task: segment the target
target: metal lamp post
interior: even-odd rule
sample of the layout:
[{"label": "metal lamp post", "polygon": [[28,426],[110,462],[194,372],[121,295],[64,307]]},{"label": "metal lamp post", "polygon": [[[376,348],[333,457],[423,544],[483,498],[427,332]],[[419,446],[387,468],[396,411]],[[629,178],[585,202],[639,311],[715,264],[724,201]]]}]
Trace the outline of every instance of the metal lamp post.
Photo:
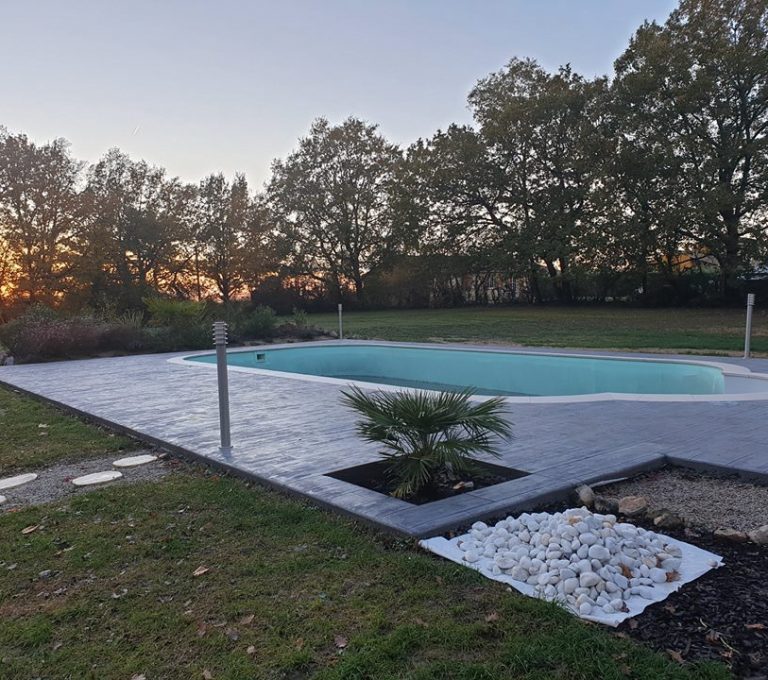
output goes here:
[{"label": "metal lamp post", "polygon": [[219,416],[220,424],[220,446],[219,451],[222,455],[229,456],[232,452],[230,425],[230,418],[227,365],[227,324],[223,321],[215,321],[213,325],[213,339],[216,350],[218,386]]},{"label": "metal lamp post", "polygon": [[747,295],[747,305],[746,324],[744,350],[744,359],[750,358],[751,350],[752,319],[753,313],[753,309],[755,302],[755,294],[751,293]]}]

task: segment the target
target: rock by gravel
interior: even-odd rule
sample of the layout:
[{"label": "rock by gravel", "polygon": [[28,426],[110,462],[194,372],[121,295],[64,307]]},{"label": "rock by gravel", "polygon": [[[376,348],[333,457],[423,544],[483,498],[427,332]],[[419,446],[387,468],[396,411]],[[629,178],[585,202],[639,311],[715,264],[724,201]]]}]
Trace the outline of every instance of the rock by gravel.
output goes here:
[{"label": "rock by gravel", "polygon": [[626,496],[619,499],[618,504],[618,509],[620,514],[631,518],[642,516],[648,509],[648,500],[642,496]]},{"label": "rock by gravel", "polygon": [[714,537],[719,540],[737,543],[744,543],[748,540],[748,536],[746,532],[740,531],[730,528],[721,528],[715,530],[713,533]]},{"label": "rock by gravel", "polygon": [[595,501],[595,494],[591,487],[587,485],[581,485],[575,488],[574,492],[577,500],[580,505],[590,508],[592,507]]},{"label": "rock by gravel", "polygon": [[748,536],[751,541],[759,545],[768,545],[768,525],[764,525],[752,531],[748,532]]},{"label": "rock by gravel", "polygon": [[664,510],[653,513],[653,525],[659,529],[670,529],[679,528],[684,525],[684,520],[675,513],[665,510]]},{"label": "rock by gravel", "polygon": [[[73,463],[64,463],[37,470],[38,478],[30,483],[4,491],[8,501],[0,506],[0,513],[10,511],[21,506],[36,505],[56,500],[63,497],[78,493],[85,493],[92,491],[94,487],[75,487],[70,480],[78,477],[111,469],[113,461],[122,454],[111,455]],[[124,470],[122,479],[109,483],[113,485],[149,481],[163,478],[171,472],[171,467],[167,462],[159,460],[149,464]],[[152,452],[145,450],[133,452],[132,456]]]},{"label": "rock by gravel", "polygon": [[594,507],[595,511],[604,514],[618,514],[619,509],[617,500],[615,499],[600,495],[596,495],[594,503]]},{"label": "rock by gravel", "polygon": [[688,523],[706,528],[712,531],[726,527],[747,532],[768,524],[768,487],[731,476],[718,475],[680,468],[668,467],[638,476],[632,479],[601,488],[601,494],[614,499],[630,495],[641,495],[651,500],[654,506],[663,507],[685,519]]}]

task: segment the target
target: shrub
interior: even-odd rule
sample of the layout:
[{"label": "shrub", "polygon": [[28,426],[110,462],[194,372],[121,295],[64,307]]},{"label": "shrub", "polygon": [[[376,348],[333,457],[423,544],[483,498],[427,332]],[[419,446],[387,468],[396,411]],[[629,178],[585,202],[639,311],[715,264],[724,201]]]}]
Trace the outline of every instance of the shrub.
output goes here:
[{"label": "shrub", "polygon": [[18,361],[35,361],[83,356],[94,353],[102,343],[102,336],[106,326],[91,319],[82,319],[78,318],[65,320],[55,319],[45,320],[31,319],[24,316],[2,327],[2,341]]},{"label": "shrub", "polygon": [[269,307],[263,306],[258,306],[250,313],[237,321],[235,330],[238,335],[245,339],[264,338],[270,337],[273,335],[276,322],[276,315],[274,310]]},{"label": "shrub", "polygon": [[292,322],[295,327],[302,329],[307,328],[308,324],[308,316],[306,312],[302,309],[294,307],[292,314]]},{"label": "shrub", "polygon": [[379,392],[368,394],[356,387],[343,394],[343,401],[363,417],[357,424],[357,431],[365,440],[381,444],[384,448],[379,454],[387,461],[387,473],[395,488],[391,495],[402,498],[412,496],[434,483],[438,475],[471,471],[472,465],[471,454],[484,453],[499,457],[494,443],[496,438],[510,438],[511,426],[502,416],[505,403],[502,397],[491,398],[479,403],[472,403],[470,390],[453,393],[403,392]]},{"label": "shrub", "polygon": [[209,311],[205,303],[201,302],[169,299],[157,297],[143,299],[150,316],[150,325],[158,327],[183,328],[205,325],[209,319]]}]

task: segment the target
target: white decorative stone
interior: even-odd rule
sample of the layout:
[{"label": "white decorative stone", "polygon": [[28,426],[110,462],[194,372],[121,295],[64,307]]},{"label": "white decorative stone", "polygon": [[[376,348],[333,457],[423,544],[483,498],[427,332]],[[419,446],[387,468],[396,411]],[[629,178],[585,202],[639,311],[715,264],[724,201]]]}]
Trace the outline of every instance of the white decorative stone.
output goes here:
[{"label": "white decorative stone", "polygon": [[125,468],[137,466],[149,463],[157,460],[157,456],[149,454],[143,454],[141,455],[121,458],[113,462],[113,466],[120,468]]},{"label": "white decorative stone", "polygon": [[507,518],[492,526],[479,522],[473,525],[468,537],[458,544],[465,562],[509,576],[515,581],[532,586],[539,597],[563,602],[583,616],[610,615],[628,611],[625,602],[633,598],[654,599],[657,587],[662,587],[669,581],[668,574],[681,566],[681,551],[654,532],[626,523],[618,523],[616,516],[594,513],[584,508],[573,508],[560,513],[524,513],[517,518]]},{"label": "white decorative stone", "polygon": [[1,495],[0,496],[0,505],[1,505],[7,501],[7,499],[5,496]]},{"label": "white decorative stone", "polygon": [[117,471],[106,471],[102,472],[98,472],[86,475],[73,479],[72,482],[75,486],[86,486],[104,483],[116,480],[123,476],[121,472]]},{"label": "white decorative stone", "polygon": [[0,489],[7,489],[12,488],[34,481],[39,476],[35,473],[27,473],[0,479]]}]

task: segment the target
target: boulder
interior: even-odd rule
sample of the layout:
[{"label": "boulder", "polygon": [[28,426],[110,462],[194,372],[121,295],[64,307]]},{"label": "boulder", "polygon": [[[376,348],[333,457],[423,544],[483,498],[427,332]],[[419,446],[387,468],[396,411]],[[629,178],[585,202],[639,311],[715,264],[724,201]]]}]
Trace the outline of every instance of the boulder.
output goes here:
[{"label": "boulder", "polygon": [[596,495],[594,501],[594,510],[602,514],[617,514],[619,510],[618,500],[599,495]]},{"label": "boulder", "polygon": [[713,535],[716,539],[729,542],[742,543],[746,542],[749,538],[746,532],[740,531],[730,528],[719,528],[713,532]]},{"label": "boulder", "polygon": [[648,510],[648,502],[646,498],[642,496],[627,496],[622,498],[618,502],[618,513],[628,517],[640,517]]},{"label": "boulder", "polygon": [[590,508],[594,505],[595,499],[595,494],[591,487],[587,485],[581,485],[575,488],[574,493],[579,504]]},{"label": "boulder", "polygon": [[759,545],[768,545],[768,525],[764,525],[760,527],[753,530],[747,533],[750,541]]},{"label": "boulder", "polygon": [[654,526],[660,529],[678,529],[684,525],[684,521],[680,516],[670,511],[662,510],[654,513],[653,522]]}]

